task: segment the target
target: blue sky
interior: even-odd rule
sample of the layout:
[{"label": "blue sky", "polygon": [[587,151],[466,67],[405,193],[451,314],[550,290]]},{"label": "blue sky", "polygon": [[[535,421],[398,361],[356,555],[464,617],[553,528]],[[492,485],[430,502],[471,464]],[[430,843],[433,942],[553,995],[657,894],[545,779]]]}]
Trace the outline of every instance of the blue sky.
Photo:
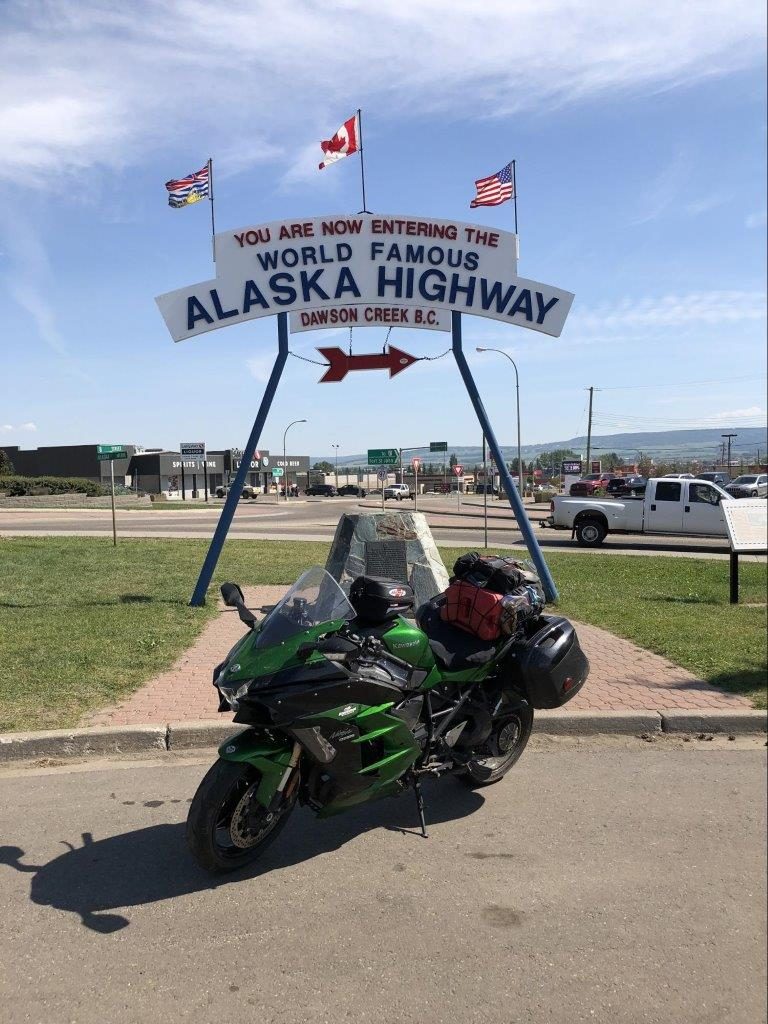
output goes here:
[{"label": "blue sky", "polygon": [[[175,447],[180,439],[205,439],[211,448],[242,444],[249,433],[275,347],[274,321],[250,322],[174,346],[157,311],[153,296],[211,276],[208,203],[175,212],[167,206],[164,182],[214,161],[218,229],[278,219],[360,210],[358,157],[318,172],[319,146],[357,106],[362,106],[369,210],[483,221],[511,230],[512,204],[473,213],[473,181],[517,159],[522,275],[576,292],[572,313],[559,340],[472,317],[464,320],[465,347],[501,442],[515,439],[514,374],[501,355],[474,355],[474,345],[502,347],[519,362],[523,444],[574,436],[585,431],[587,386],[596,386],[595,432],[764,425],[766,418],[765,304],[766,130],[763,4],[738,0],[659,9],[608,3],[482,4],[417,0],[271,3],[191,2],[115,5],[81,0],[76,3],[5,3],[0,58],[0,133],[4,139],[0,199],[0,443],[24,445],[121,441]],[[390,382],[384,373],[353,374],[340,384],[316,386],[321,368],[290,359],[262,443],[275,450],[290,419],[307,418],[291,432],[293,449],[314,454],[445,440],[454,445],[479,442],[479,429],[451,358],[414,366]],[[440,333],[394,330],[389,340],[415,355],[438,355],[449,341]],[[293,335],[291,349],[312,358],[315,345],[346,342],[346,332]],[[356,330],[355,352],[380,350],[385,330]]]}]

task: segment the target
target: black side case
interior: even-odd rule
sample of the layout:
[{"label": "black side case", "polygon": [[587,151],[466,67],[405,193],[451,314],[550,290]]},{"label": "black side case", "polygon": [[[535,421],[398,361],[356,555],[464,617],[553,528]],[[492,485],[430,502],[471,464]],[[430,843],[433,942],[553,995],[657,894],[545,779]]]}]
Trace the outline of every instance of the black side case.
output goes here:
[{"label": "black side case", "polygon": [[374,576],[362,576],[355,579],[350,587],[349,598],[360,620],[367,623],[380,624],[394,619],[399,615],[407,613],[414,606],[414,593],[409,584]]},{"label": "black side case", "polygon": [[542,615],[537,623],[535,631],[527,639],[516,645],[510,657],[510,666],[515,682],[524,688],[531,706],[536,709],[552,709],[562,706],[578,693],[586,681],[589,673],[589,661],[581,648],[574,626],[564,617]]}]

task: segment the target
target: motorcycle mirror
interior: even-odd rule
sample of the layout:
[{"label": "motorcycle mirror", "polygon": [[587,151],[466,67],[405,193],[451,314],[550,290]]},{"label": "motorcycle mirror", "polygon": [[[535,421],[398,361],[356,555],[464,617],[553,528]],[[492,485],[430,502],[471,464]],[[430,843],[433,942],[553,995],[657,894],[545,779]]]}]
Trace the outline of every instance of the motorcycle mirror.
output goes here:
[{"label": "motorcycle mirror", "polygon": [[226,606],[231,607],[235,607],[239,604],[244,604],[244,596],[240,587],[236,584],[230,582],[226,582],[221,585],[220,591],[222,598]]}]

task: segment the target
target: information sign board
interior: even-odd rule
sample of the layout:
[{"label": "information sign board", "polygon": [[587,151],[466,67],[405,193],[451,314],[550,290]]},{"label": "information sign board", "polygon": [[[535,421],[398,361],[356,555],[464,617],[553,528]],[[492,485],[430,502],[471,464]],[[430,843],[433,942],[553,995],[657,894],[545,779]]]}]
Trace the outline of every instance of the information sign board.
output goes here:
[{"label": "information sign board", "polygon": [[741,552],[766,551],[768,544],[768,502],[764,499],[739,499],[735,500],[722,500],[721,507],[725,520],[732,552]]},{"label": "information sign board", "polygon": [[193,459],[205,459],[206,455],[206,446],[204,442],[180,442],[180,455],[182,459],[188,458]]},{"label": "information sign board", "polygon": [[398,449],[390,448],[385,449],[378,449],[368,450],[368,465],[374,466],[377,465],[390,465],[399,462],[399,453]]},{"label": "information sign board", "polygon": [[429,449],[431,453],[438,452],[447,452],[447,442],[443,441],[436,442],[430,442]]},{"label": "information sign board", "polygon": [[273,478],[281,478],[284,474],[284,469],[281,467],[274,467],[271,472]]}]

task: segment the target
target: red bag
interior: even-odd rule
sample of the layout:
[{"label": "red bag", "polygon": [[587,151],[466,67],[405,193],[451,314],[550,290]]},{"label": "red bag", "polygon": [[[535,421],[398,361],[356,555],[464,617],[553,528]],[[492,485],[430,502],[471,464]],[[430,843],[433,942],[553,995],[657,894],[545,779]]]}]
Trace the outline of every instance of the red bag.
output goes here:
[{"label": "red bag", "polygon": [[480,588],[464,581],[457,581],[450,584],[444,594],[445,600],[440,609],[441,619],[484,640],[497,640],[501,634],[501,623],[503,608],[503,595]]}]

